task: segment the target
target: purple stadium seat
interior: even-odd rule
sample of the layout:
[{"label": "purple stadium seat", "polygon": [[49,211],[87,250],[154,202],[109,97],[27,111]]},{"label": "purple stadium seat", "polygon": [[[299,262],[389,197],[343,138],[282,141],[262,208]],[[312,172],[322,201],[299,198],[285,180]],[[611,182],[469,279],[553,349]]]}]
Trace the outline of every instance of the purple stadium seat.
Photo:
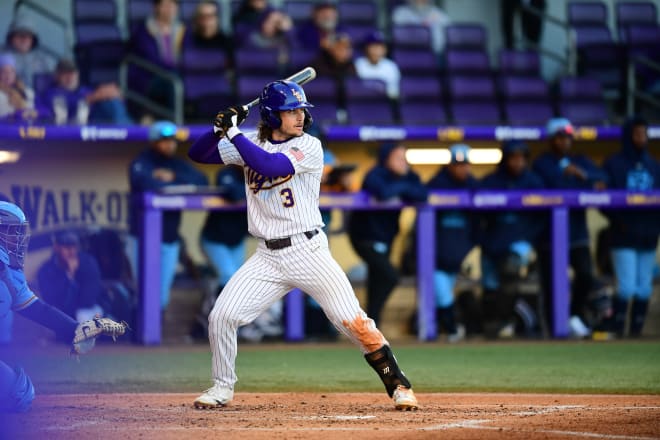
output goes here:
[{"label": "purple stadium seat", "polygon": [[505,99],[510,100],[522,100],[526,99],[543,100],[548,99],[549,95],[548,85],[541,77],[509,76],[505,76],[500,79],[500,84],[502,93]]},{"label": "purple stadium seat", "polygon": [[123,41],[118,40],[114,41],[101,41],[85,44],[79,44],[75,46],[75,54],[79,69],[80,69],[81,81],[86,84],[93,85],[110,82],[118,82],[119,76],[119,66],[126,53],[126,47]]},{"label": "purple stadium seat", "polygon": [[316,107],[310,109],[310,112],[315,123],[320,125],[333,124],[337,123],[338,121],[337,115],[338,109],[337,103],[333,101],[317,100],[309,98],[311,103]]},{"label": "purple stadium seat", "polygon": [[394,119],[392,108],[392,104],[386,93],[386,86],[384,82],[380,80],[370,79],[362,79],[355,77],[349,77],[345,79],[346,101],[346,108],[348,115],[348,121],[352,124],[356,125],[369,124],[394,124]]},{"label": "purple stadium seat", "polygon": [[541,125],[546,123],[553,115],[553,111],[551,105],[547,102],[542,102],[504,102],[504,108],[505,120],[511,125]]},{"label": "purple stadium seat", "polygon": [[392,45],[396,48],[416,48],[431,51],[431,35],[428,27],[421,25],[395,25],[392,29]]},{"label": "purple stadium seat", "polygon": [[[212,73],[184,73],[183,78],[185,99],[196,100],[210,95],[233,96],[233,89],[227,79],[223,76]],[[255,97],[261,90],[255,90]]]},{"label": "purple stadium seat", "polygon": [[345,0],[337,2],[337,7],[339,15],[339,21],[343,24],[366,24],[375,27],[377,19],[377,14],[378,12],[376,2],[369,0]]},{"label": "purple stadium seat", "polygon": [[593,45],[610,44],[614,41],[609,28],[602,26],[580,26],[575,28],[577,48],[582,48]]},{"label": "purple stadium seat", "polygon": [[617,29],[621,40],[626,40],[625,35],[627,28],[633,26],[657,26],[657,7],[652,1],[622,1],[615,4]]},{"label": "purple stadium seat", "polygon": [[[248,103],[260,95],[265,85],[273,81],[273,77],[269,75],[263,75],[245,74],[237,77],[237,99],[242,104]],[[254,111],[249,113],[255,113]]]},{"label": "purple stadium seat", "polygon": [[181,61],[181,68],[185,71],[211,71],[224,72],[227,65],[227,58],[225,53],[217,49],[202,49],[191,47],[187,47],[185,51],[182,52]]},{"label": "purple stadium seat", "polygon": [[656,46],[660,45],[660,26],[656,25],[636,25],[627,27],[625,31],[625,40],[628,45],[632,47],[638,46]]},{"label": "purple stadium seat", "polygon": [[200,0],[179,0],[179,16],[180,20],[187,24],[192,22],[195,11]]},{"label": "purple stadium seat", "polygon": [[52,72],[40,72],[42,73],[37,73],[33,75],[33,88],[36,96],[39,96],[45,92],[54,82],[54,77]]},{"label": "purple stadium seat", "polygon": [[335,79],[327,76],[318,76],[315,80],[308,83],[303,86],[308,99],[313,105],[318,100],[337,100],[337,88]]},{"label": "purple stadium seat", "polygon": [[236,70],[239,75],[243,73],[248,73],[271,74],[273,78],[278,76],[282,66],[279,63],[279,55],[276,50],[268,49],[261,49],[249,47],[238,48],[235,53],[235,64]]},{"label": "purple stadium seat", "polygon": [[477,99],[494,100],[496,95],[494,80],[488,76],[453,76],[448,79],[449,93],[454,100],[467,99]]},{"label": "purple stadium seat", "polygon": [[290,16],[294,23],[299,23],[304,22],[310,19],[314,8],[315,2],[314,0],[288,0],[283,3],[283,10],[286,14]]},{"label": "purple stadium seat", "polygon": [[445,67],[448,73],[485,73],[491,70],[489,58],[487,53],[483,51],[470,51],[454,49],[445,51]]},{"label": "purple stadium seat", "polygon": [[510,75],[519,75],[540,76],[540,57],[537,51],[529,50],[516,50],[502,49],[499,54],[499,70],[501,74]]},{"label": "purple stadium seat", "polygon": [[400,105],[401,123],[405,125],[439,125],[447,123],[447,115],[444,106],[441,101],[411,101],[409,102],[401,102]]},{"label": "purple stadium seat", "polygon": [[567,8],[567,17],[569,25],[598,25],[607,26],[607,7],[602,1],[573,1],[568,3]]},{"label": "purple stadium seat", "polygon": [[357,48],[361,48],[366,37],[374,32],[376,29],[373,24],[367,24],[351,23],[343,26],[346,34],[350,37],[354,47]]},{"label": "purple stadium seat", "polygon": [[428,101],[426,100],[439,101],[442,99],[442,91],[440,82],[437,77],[408,77],[404,76],[401,80],[400,85],[400,96],[402,101]]},{"label": "purple stadium seat", "polygon": [[392,52],[392,58],[398,65],[401,71],[404,76],[410,74],[416,75],[418,74],[437,75],[439,70],[439,60],[435,53],[425,49],[420,50],[405,48],[395,48]]},{"label": "purple stadium seat", "polygon": [[574,77],[569,76],[563,77],[559,80],[559,99],[563,101],[570,100],[582,100],[587,99],[594,100],[602,100],[603,96],[602,87],[599,81],[593,78],[585,77]]},{"label": "purple stadium seat", "polygon": [[129,0],[126,10],[127,10],[127,22],[129,23],[130,29],[134,28],[136,24],[142,21],[152,12],[153,8],[153,0]]},{"label": "purple stadium seat", "polygon": [[450,25],[445,28],[446,40],[446,47],[449,49],[461,49],[482,50],[486,50],[487,44],[487,35],[486,30],[483,25],[472,23],[465,23],[463,24],[456,24]]},{"label": "purple stadium seat", "polygon": [[317,55],[317,51],[312,49],[305,49],[300,47],[296,47],[289,52],[289,64],[292,70],[293,71],[297,71],[305,67],[310,65]]},{"label": "purple stadium seat", "polygon": [[75,28],[76,40],[76,44],[87,44],[102,41],[121,41],[122,37],[119,29],[117,25],[110,23],[93,23],[89,22],[87,23],[76,24]]},{"label": "purple stadium seat", "polygon": [[450,108],[454,123],[460,125],[497,125],[501,123],[500,111],[495,100],[485,100],[483,101],[465,102],[459,101],[455,101],[450,104]]},{"label": "purple stadium seat", "polygon": [[73,3],[73,19],[74,23],[91,22],[105,22],[115,24],[117,17],[117,7],[114,0],[75,0]]},{"label": "purple stadium seat", "polygon": [[608,118],[607,110],[603,101],[574,101],[560,102],[558,109],[560,114],[570,120],[574,125],[592,125],[597,126],[602,125],[607,122]]}]

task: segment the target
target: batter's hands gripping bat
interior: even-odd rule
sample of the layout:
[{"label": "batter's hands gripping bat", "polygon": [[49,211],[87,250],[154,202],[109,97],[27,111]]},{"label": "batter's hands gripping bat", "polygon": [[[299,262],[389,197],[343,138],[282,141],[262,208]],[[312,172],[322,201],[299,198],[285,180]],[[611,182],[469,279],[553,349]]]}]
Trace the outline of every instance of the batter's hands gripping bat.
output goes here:
[{"label": "batter's hands gripping bat", "polygon": [[[220,138],[224,137],[226,130],[223,126],[227,124],[223,124],[222,120],[234,113],[238,115],[238,121],[236,125],[240,125],[247,117],[250,109],[259,104],[259,96],[247,104],[241,106],[241,108],[233,107],[219,113],[216,117],[214,125],[214,133]],[[312,67],[305,67],[305,68],[285,79],[285,80],[294,82],[300,85],[306,84],[316,78],[316,70]],[[228,112],[228,116],[224,114]],[[244,110],[241,113],[240,109]]]}]

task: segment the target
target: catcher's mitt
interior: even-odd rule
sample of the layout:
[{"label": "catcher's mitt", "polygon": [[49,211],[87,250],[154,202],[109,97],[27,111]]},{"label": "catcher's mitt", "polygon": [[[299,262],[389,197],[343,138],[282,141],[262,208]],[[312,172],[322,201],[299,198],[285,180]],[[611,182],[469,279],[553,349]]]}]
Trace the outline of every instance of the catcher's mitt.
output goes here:
[{"label": "catcher's mitt", "polygon": [[117,337],[123,335],[129,329],[128,324],[124,321],[118,323],[108,318],[102,318],[98,315],[92,319],[82,322],[77,326],[72,344],[71,354],[76,354],[86,353],[94,347],[96,338],[101,335],[111,336],[115,342]]}]

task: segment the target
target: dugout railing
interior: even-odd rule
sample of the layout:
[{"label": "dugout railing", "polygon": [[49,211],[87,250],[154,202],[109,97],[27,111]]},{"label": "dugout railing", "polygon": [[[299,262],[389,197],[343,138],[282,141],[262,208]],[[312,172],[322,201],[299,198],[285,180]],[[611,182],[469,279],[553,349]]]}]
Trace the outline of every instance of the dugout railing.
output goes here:
[{"label": "dugout railing", "polygon": [[[433,285],[433,276],[435,257],[435,214],[438,209],[510,210],[544,209],[549,211],[552,254],[553,338],[564,338],[568,336],[569,304],[570,293],[568,267],[568,241],[569,233],[568,214],[570,209],[583,209],[591,207],[602,209],[617,208],[632,209],[647,208],[660,208],[660,191],[646,192],[606,191],[562,191],[540,190],[536,191],[432,191],[427,204],[409,205],[373,202],[364,192],[332,194],[321,194],[320,203],[322,208],[350,210],[397,209],[406,206],[414,206],[417,210],[417,270],[418,338],[423,341],[435,339],[437,334]],[[140,246],[139,287],[140,293],[138,323],[138,338],[144,344],[153,345],[161,343],[160,282],[160,244],[162,228],[162,212],[168,210],[228,210],[245,209],[228,203],[217,195],[144,193],[141,201],[142,231]],[[286,321],[285,338],[290,341],[298,341],[304,338],[303,292],[295,290],[286,296]]]}]

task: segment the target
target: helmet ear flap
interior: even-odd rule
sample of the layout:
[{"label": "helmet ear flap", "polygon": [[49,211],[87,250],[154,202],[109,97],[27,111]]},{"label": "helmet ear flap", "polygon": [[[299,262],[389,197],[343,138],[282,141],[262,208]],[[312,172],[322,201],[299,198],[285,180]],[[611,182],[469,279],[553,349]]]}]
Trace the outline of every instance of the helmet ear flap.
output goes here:
[{"label": "helmet ear flap", "polygon": [[312,116],[308,109],[307,108],[303,108],[305,119],[303,127],[303,130],[306,131],[310,128],[314,121]]},{"label": "helmet ear flap", "polygon": [[261,120],[265,123],[272,129],[278,129],[281,125],[281,119],[279,116],[279,112],[269,109],[268,107],[262,106],[260,110],[260,114]]}]

